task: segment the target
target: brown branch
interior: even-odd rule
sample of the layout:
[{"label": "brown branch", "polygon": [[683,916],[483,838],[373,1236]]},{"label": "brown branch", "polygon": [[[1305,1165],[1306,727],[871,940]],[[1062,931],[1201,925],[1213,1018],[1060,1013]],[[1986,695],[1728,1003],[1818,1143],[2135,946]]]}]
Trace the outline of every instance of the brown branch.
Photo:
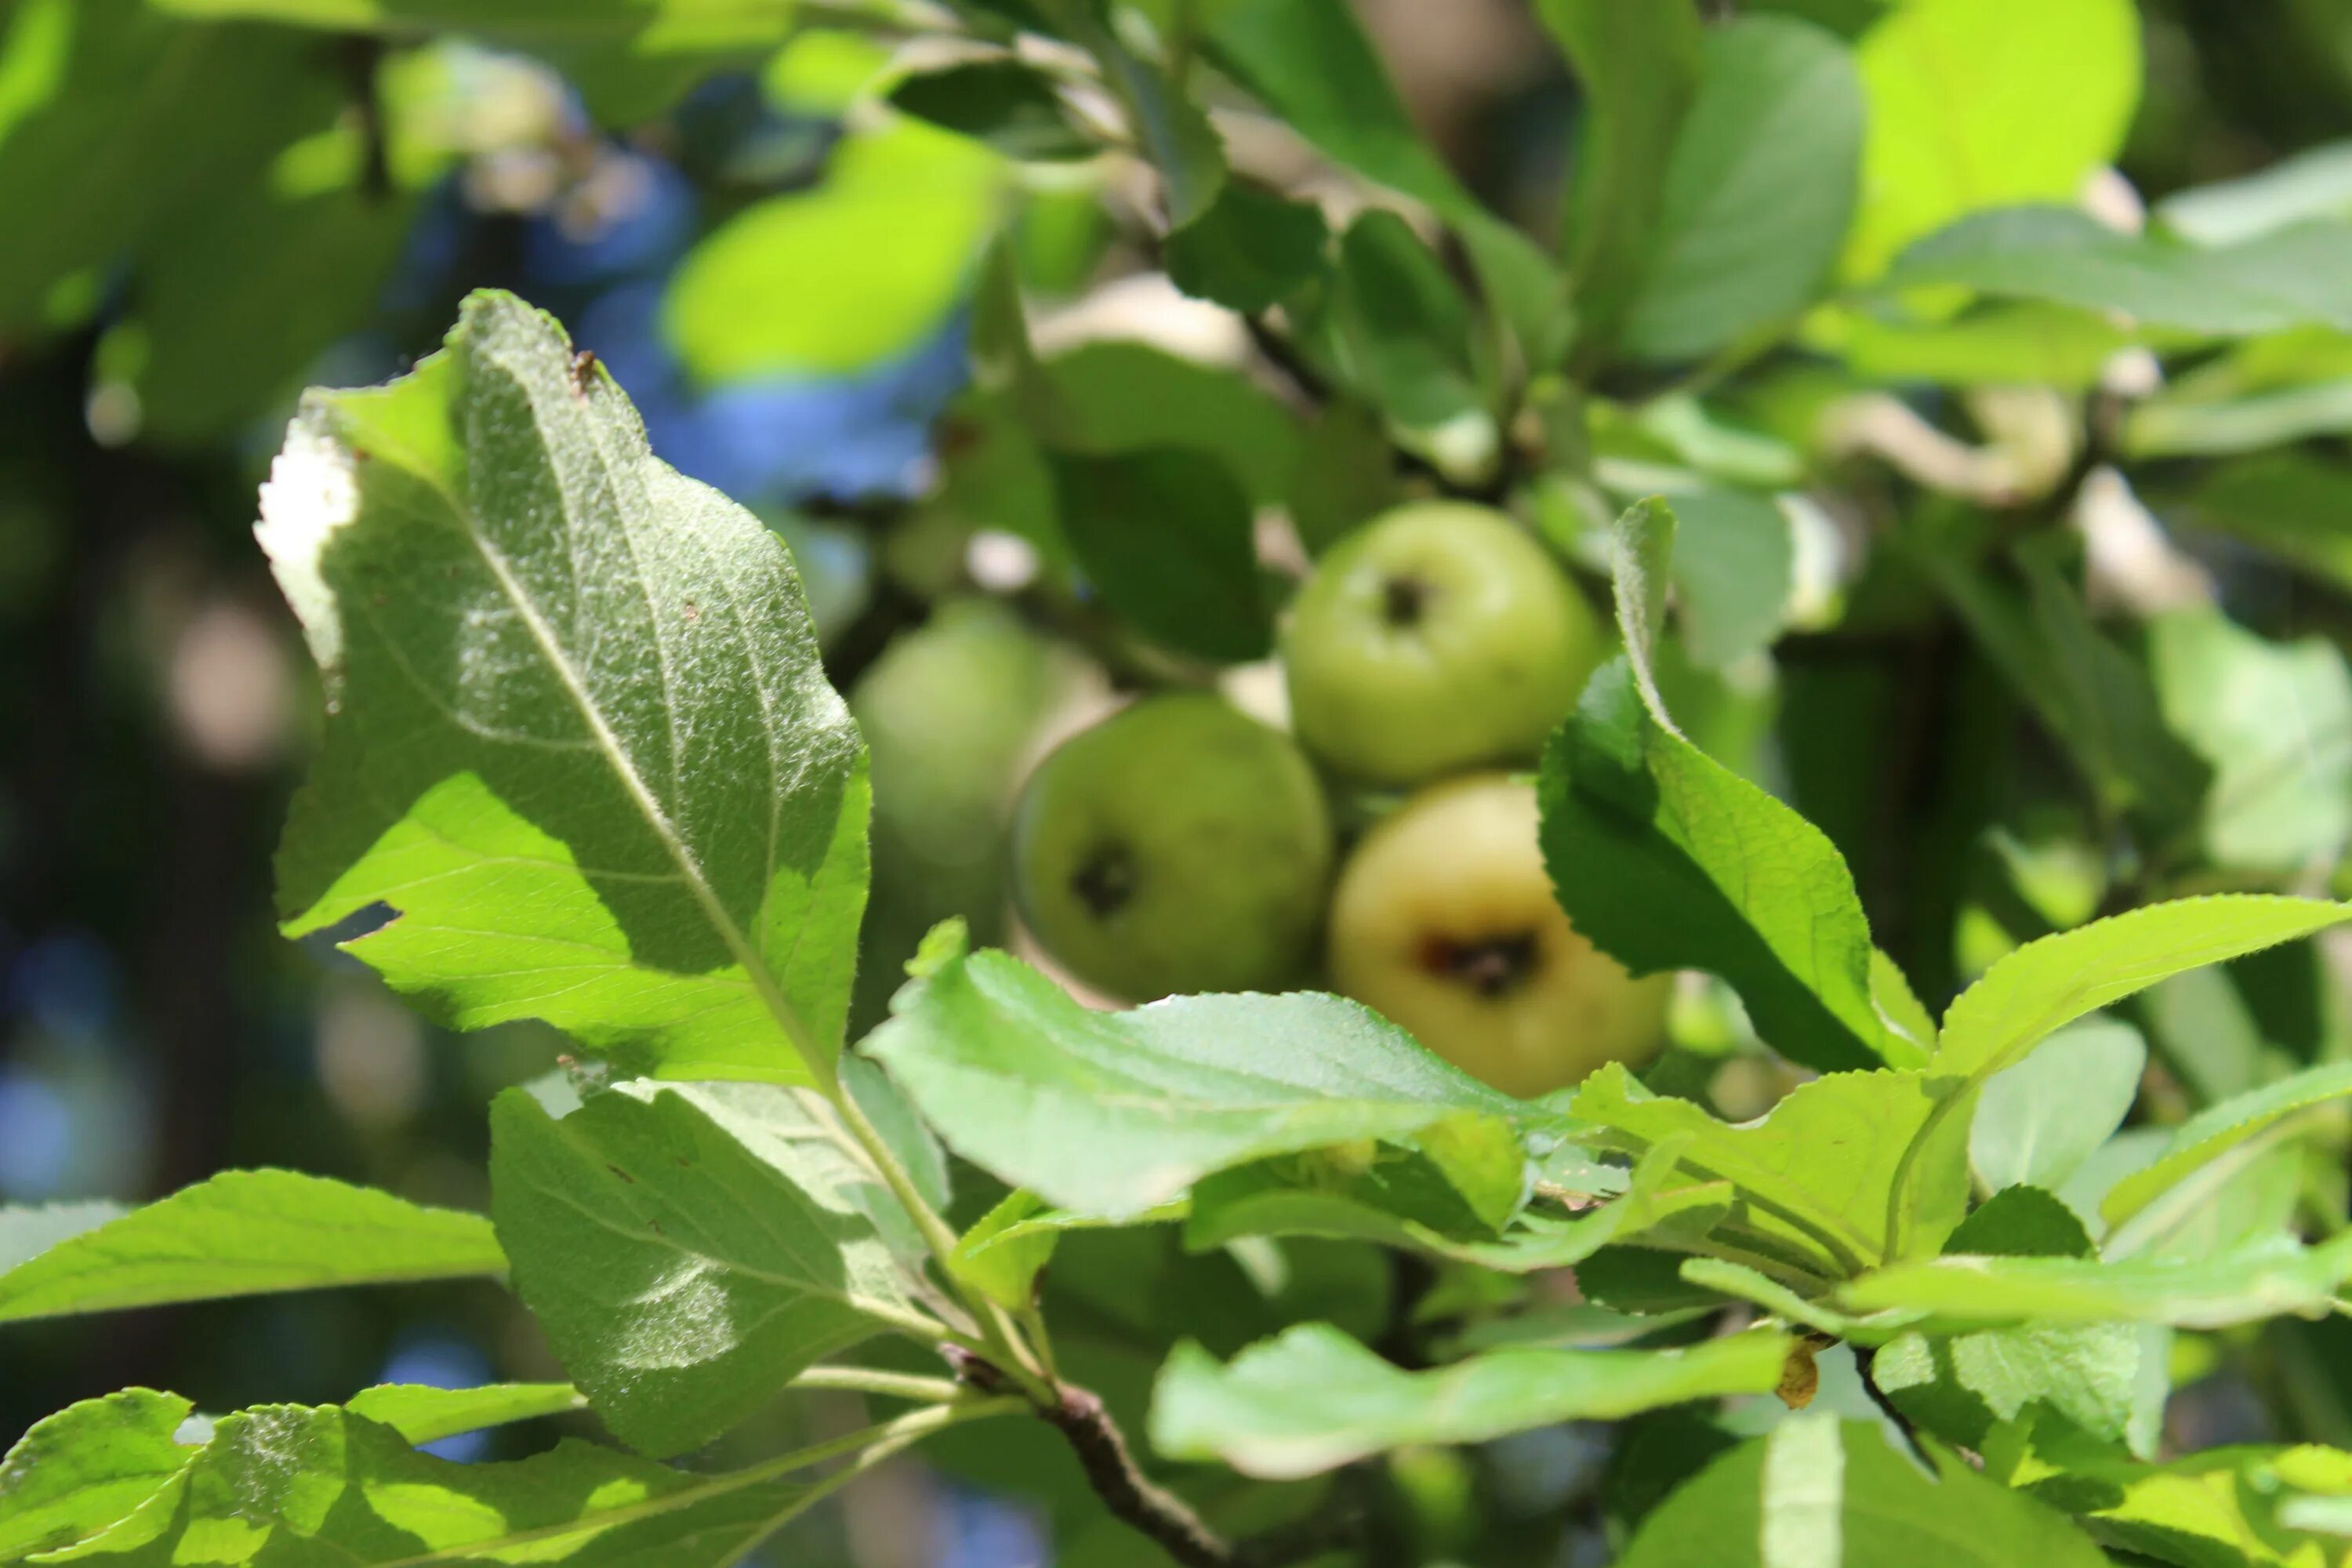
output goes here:
[{"label": "brown branch", "polygon": [[1091,1486],[1112,1513],[1156,1542],[1185,1568],[1231,1568],[1243,1561],[1235,1547],[1206,1524],[1185,1502],[1143,1476],[1099,1396],[1087,1390],[1066,1384],[1060,1387],[1058,1404],[1039,1413],[1067,1439]]},{"label": "brown branch", "polygon": [[[1227,1541],[1181,1500],[1144,1475],[1098,1394],[1075,1384],[1056,1384],[1055,1405],[1037,1406],[1037,1414],[1065,1435],[1091,1488],[1113,1515],[1154,1542],[1184,1568],[1282,1568],[1344,1543],[1357,1534],[1360,1521],[1347,1513],[1311,1517],[1237,1543]],[[958,1346],[942,1344],[940,1351],[961,1382],[983,1392],[1012,1392],[1012,1385],[1000,1368]]]},{"label": "brown branch", "polygon": [[1876,1348],[1855,1345],[1853,1350],[1862,1386],[1876,1406],[1899,1431],[1915,1457],[1931,1470],[1936,1468],[1934,1458],[1927,1450],[1915,1423],[1877,1384],[1874,1374]]}]

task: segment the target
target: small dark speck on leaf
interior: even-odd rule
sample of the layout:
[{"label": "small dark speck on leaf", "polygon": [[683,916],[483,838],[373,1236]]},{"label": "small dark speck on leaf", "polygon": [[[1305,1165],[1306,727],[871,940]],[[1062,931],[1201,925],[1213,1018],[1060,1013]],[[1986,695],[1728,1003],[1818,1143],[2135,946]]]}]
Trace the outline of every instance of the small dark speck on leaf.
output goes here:
[{"label": "small dark speck on leaf", "polygon": [[597,363],[597,357],[593,350],[581,350],[573,355],[571,364],[571,378],[572,388],[576,395],[585,398],[593,384],[593,372]]},{"label": "small dark speck on leaf", "polygon": [[635,1184],[636,1178],[619,1165],[607,1162],[607,1169],[622,1181],[630,1184]]},{"label": "small dark speck on leaf", "polygon": [[685,604],[683,612],[684,619],[689,622],[698,621],[699,614],[698,608],[693,602],[689,601]]}]

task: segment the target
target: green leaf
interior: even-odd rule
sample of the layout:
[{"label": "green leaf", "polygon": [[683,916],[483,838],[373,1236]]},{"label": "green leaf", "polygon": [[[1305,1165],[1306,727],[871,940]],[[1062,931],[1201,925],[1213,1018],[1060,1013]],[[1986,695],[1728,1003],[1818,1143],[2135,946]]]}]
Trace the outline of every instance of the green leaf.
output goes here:
[{"label": "green leaf", "polygon": [[399,918],[344,944],[438,1018],[460,1028],[537,1016],[639,1073],[796,1081],[828,1076],[843,1027],[866,884],[866,764],[852,721],[824,678],[798,580],[780,540],[750,514],[652,458],[639,421],[607,375],[578,373],[561,329],[508,295],[471,296],[446,349],[387,388],[310,395],[265,489],[260,538],[326,677],[330,710],[322,752],[291,814],[278,860],[279,896],[289,935],[320,931],[389,904]]},{"label": "green leaf", "polygon": [[76,1404],[32,1426],[0,1460],[0,1563],[14,1563],[36,1552],[64,1547],[96,1533],[123,1518],[179,1472],[196,1450],[175,1442],[174,1436],[194,1409],[188,1401],[173,1394],[136,1388]]},{"label": "green leaf", "polygon": [[129,1206],[101,1200],[61,1204],[0,1207],[0,1274],[9,1270],[64,1241],[131,1213]]},{"label": "green leaf", "polygon": [[1484,207],[1421,137],[1346,0],[1217,0],[1202,7],[1202,38],[1213,63],[1323,153],[1349,168],[1426,205],[1460,233],[1488,295],[1516,332],[1529,363],[1548,366],[1563,347],[1566,321],[1564,294],[1557,271],[1545,252]]},{"label": "green leaf", "polygon": [[1255,182],[1237,177],[1227,179],[1214,202],[1194,220],[1171,231],[1165,244],[1165,262],[1170,279],[1187,293],[1215,301],[1244,314],[1257,314],[1276,305],[1325,271],[1328,228],[1320,208],[1310,202],[1295,201]]},{"label": "green leaf", "polygon": [[2125,314],[2143,324],[2216,336],[2241,336],[2312,325],[2352,328],[2352,285],[2345,267],[2352,253],[2352,223],[2327,221],[2305,224],[2226,247],[2199,248],[2158,237],[2126,236],[2070,207],[2021,207],[1981,213],[1911,247],[1887,272],[1882,285],[1889,291],[1953,285],[2003,298],[2036,300]]},{"label": "green leaf", "polygon": [[197,16],[235,16],[341,32],[376,32],[398,36],[427,31],[453,31],[493,37],[527,46],[635,43],[645,54],[772,47],[787,37],[797,17],[797,0],[604,0],[585,5],[561,0],[152,0],[160,9]]},{"label": "green leaf", "polygon": [[1706,489],[1675,497],[1677,531],[1674,579],[1681,608],[1685,648],[1692,661],[1712,669],[1722,669],[1768,646],[1784,625],[1794,575],[1794,540],[1787,519],[1771,498],[1742,490]]},{"label": "green leaf", "polygon": [[[311,62],[309,39],[251,26],[194,26],[157,13],[139,0],[25,0],[0,13],[0,210],[10,214],[9,243],[0,249],[0,335],[18,338],[43,324],[44,315],[78,319],[89,307],[64,310],[56,291],[89,269],[101,269],[265,180],[268,163],[289,141],[330,123],[341,103],[336,82]],[[92,277],[85,292],[94,304],[100,279]]]},{"label": "green leaf", "polygon": [[2163,1342],[2149,1342],[2142,1326],[2119,1323],[2030,1324],[1945,1336],[1903,1333],[1874,1352],[1870,1373],[1873,1383],[1912,1419],[1948,1441],[1981,1448],[1998,1424],[2015,1421],[2037,1405],[2053,1411],[2088,1434],[2147,1449],[2154,1436],[2139,1392],[2149,1356],[2162,1354]]},{"label": "green leaf", "polygon": [[332,342],[367,321],[403,249],[417,210],[415,190],[434,170],[415,170],[410,184],[377,184],[368,171],[364,138],[355,121],[297,142],[261,176],[164,227],[150,245],[128,320],[110,334],[106,346],[132,345],[142,437],[182,447],[215,440],[273,405]]},{"label": "green leaf", "polygon": [[1029,1224],[1054,1212],[1034,1194],[1017,1188],[983,1215],[959,1240],[950,1266],[958,1278],[982,1290],[990,1300],[1013,1310],[1026,1310],[1034,1304],[1037,1278],[1050,1260],[1061,1233],[1053,1226]]},{"label": "green leaf", "polygon": [[2042,1040],[2065,1024],[2134,994],[2168,975],[2237,957],[2313,933],[2352,917],[2352,907],[2322,900],[2264,895],[2218,895],[2151,905],[2032,942],[2001,958],[1953,1003],[1944,1020],[1934,1071],[1979,1081],[2013,1065]]},{"label": "green leaf", "polygon": [[1037,437],[1053,451],[1088,457],[1143,456],[1161,447],[1183,448],[1216,459],[1245,490],[1253,504],[1278,502],[1290,485],[1303,439],[1299,420],[1281,401],[1238,372],[1200,363],[1139,342],[1112,340],[1084,343],[1042,363],[1020,411]]},{"label": "green leaf", "polygon": [[2254,237],[2315,217],[2352,218],[2352,143],[2338,142],[2300,151],[2246,175],[2179,190],[2157,204],[2153,214],[2168,230],[2203,246],[2225,245]]},{"label": "green leaf", "polygon": [[1176,1196],[1209,1173],[1271,1156],[1374,1138],[1410,1142],[1415,1134],[1463,1114],[1512,1120],[1534,1110],[1483,1086],[1355,1003],[1318,994],[1185,996],[1120,1013],[1097,1013],[1075,1002],[1047,977],[1004,953],[947,956],[898,994],[891,1017],[862,1047],[884,1063],[951,1149],[997,1175],[1074,1213],[1129,1220]]},{"label": "green leaf", "polygon": [[226,1172],[64,1240],[0,1275],[0,1322],[287,1290],[497,1275],[507,1268],[488,1220],[474,1215],[414,1205],[388,1194],[291,1171]]},{"label": "green leaf", "polygon": [[2107,1559],[2079,1529],[2049,1506],[1986,1479],[1957,1457],[1937,1456],[1932,1479],[1875,1423],[1844,1422],[1824,1414],[1796,1416],[1716,1459],[1650,1514],[1619,1559],[1619,1568],[2106,1568]]},{"label": "green leaf", "polygon": [[1653,250],[1681,129],[1700,88],[1703,62],[1702,33],[1696,10],[1687,0],[1626,5],[1601,0],[1540,0],[1536,11],[1568,58],[1583,89],[1584,108],[1568,215],[1569,261],[1581,333],[1609,334],[1640,287],[1642,267]]},{"label": "green leaf", "polygon": [[2154,617],[2147,626],[2150,668],[2167,725],[2213,768],[2198,829],[2206,856],[2219,866],[2289,873],[2335,857],[2352,835],[2352,673],[2336,645],[2317,636],[2279,645],[2248,632],[2214,608],[2179,610]]},{"label": "green leaf", "polygon": [[[1967,1119],[1938,1116],[1949,1086],[1929,1081],[1922,1072],[1882,1072],[1833,1074],[1799,1086],[1758,1121],[1726,1124],[1687,1100],[1653,1095],[1617,1063],[1589,1078],[1570,1105],[1573,1116],[1591,1126],[1579,1138],[1592,1146],[1639,1152],[1682,1137],[1677,1163],[1691,1175],[1731,1182],[1740,1201],[1727,1226],[1769,1248],[1768,1254],[1822,1279],[1840,1279],[1896,1255],[1903,1247],[1932,1251],[1958,1226],[1966,1212],[1969,1182],[1962,1150]],[[1922,1184],[1910,1193],[1898,1236],[1887,1199],[1899,1173],[1916,1168]]]},{"label": "green leaf", "polygon": [[454,1389],[415,1384],[380,1384],[362,1389],[343,1403],[347,1413],[389,1426],[411,1444],[423,1445],[451,1436],[538,1418],[566,1414],[587,1408],[584,1397],[570,1384],[538,1383],[534,1384],[497,1384]]},{"label": "green leaf", "polygon": [[809,189],[768,197],[740,211],[703,240],[673,274],[664,310],[664,332],[690,373],[705,382],[720,383],[758,375],[814,375],[855,371],[911,349],[942,324],[966,291],[997,216],[1003,163],[973,140],[914,121],[902,120],[847,135],[834,151],[822,181]]},{"label": "green leaf", "polygon": [[903,1259],[920,1247],[875,1175],[849,1160],[818,1112],[792,1091],[763,1086],[696,1088],[637,1084],[595,1096],[559,1122],[522,1091],[505,1092],[492,1106],[493,1212],[512,1259],[515,1289],[538,1320],[563,1366],[614,1434],[646,1452],[674,1454],[704,1443],[742,1420],[811,1363],[890,1328],[922,1331],[928,1321],[913,1304],[920,1286]]},{"label": "green leaf", "polygon": [[129,1568],[219,1559],[224,1551],[254,1568],[286,1568],[331,1562],[354,1568],[369,1565],[528,1561],[605,1568],[657,1562],[677,1568],[722,1568],[829,1489],[770,1479],[758,1468],[721,1475],[692,1476],[574,1439],[520,1462],[467,1465],[423,1455],[390,1427],[334,1408],[262,1406],[222,1418],[210,1443],[170,1487],[129,1518],[77,1549],[73,1557],[121,1562]]},{"label": "green leaf", "polygon": [[1259,588],[1250,500],[1221,463],[1197,451],[1167,447],[1108,458],[1057,456],[1051,460],[1060,527],[1080,566],[1111,608],[1146,635],[1173,649],[1223,663],[1264,658],[1272,644],[1272,616]]},{"label": "green leaf", "polygon": [[1916,0],[1890,11],[1862,39],[1856,51],[1868,104],[1861,208],[1845,261],[1849,277],[1874,275],[1907,242],[1980,208],[2035,201],[2073,201],[2095,170],[2117,154],[2137,101],[2140,83],[2139,26],[2130,0]]},{"label": "green leaf", "polygon": [[2052,1192],[2037,1186],[2021,1184],[2003,1188],[1973,1211],[1944,1242],[1942,1250],[1952,1255],[2089,1257],[2095,1250],[2081,1219]]},{"label": "green leaf", "polygon": [[2111,1189],[2100,1205],[2102,1215],[2116,1232],[2110,1252],[2129,1251],[2123,1227],[2155,1205],[2178,1208],[2185,1196],[2174,1192],[2188,1175],[2226,1159],[2242,1161],[2259,1153],[2267,1134],[2289,1130],[2281,1125],[2304,1111],[2352,1096],[2352,1063],[2337,1062],[2321,1065],[2206,1108],[2175,1130],[2168,1145],[2151,1164],[2123,1178]]},{"label": "green leaf", "polygon": [[2084,391],[2097,384],[2116,354],[2137,341],[2133,330],[2095,311],[2029,301],[2021,303],[1988,302],[1948,321],[1896,321],[1864,312],[1819,312],[1809,325],[1818,330],[1820,346],[1833,350],[1855,374],[1887,382],[1927,382],[1961,385],[2045,384],[2065,391]]},{"label": "green leaf", "polygon": [[1873,998],[1871,936],[1845,863],[1829,839],[1790,808],[1703,753],[1678,732],[1659,698],[1653,670],[1676,522],[1665,502],[1653,500],[1633,506],[1618,523],[1613,542],[1618,615],[1628,657],[1601,669],[1547,749],[1539,781],[1544,855],[1563,907],[1582,934],[1637,974],[1680,967],[1709,969],[1735,986],[1766,1042],[1789,1058],[1828,1070],[1922,1059],[1918,1047],[1887,1025]]},{"label": "green leaf", "polygon": [[2166,726],[2157,694],[2143,665],[2101,633],[2053,556],[2054,539],[2037,541],[2012,552],[2027,586],[2022,596],[1958,553],[1915,537],[1902,546],[1949,601],[1978,643],[2071,760],[2105,811],[2136,813],[2159,833],[2190,820],[2210,776],[2205,763]]},{"label": "green leaf", "polygon": [[2352,506],[2352,474],[2335,464],[2304,452],[2277,452],[2214,468],[2189,495],[2187,519],[2200,527],[2233,536],[2287,561],[2327,584],[2352,587],[2352,531],[2340,528],[2339,521]]},{"label": "green leaf", "polygon": [[2352,1235],[2313,1247],[2276,1236],[2194,1258],[2101,1259],[1954,1256],[1897,1263],[1841,1286],[1833,1300],[1848,1311],[1903,1310],[1927,1313],[1945,1324],[2128,1321],[2213,1329],[2290,1313],[2318,1314],[2329,1310],[2337,1289],[2352,1273]]},{"label": "green leaf", "polygon": [[2137,1030],[2116,1019],[2091,1018],[2057,1031],[2014,1065],[1987,1079],[1970,1129],[1970,1161],[1979,1182],[1994,1192],[2023,1184],[2055,1191],[2120,1125],[2137,1098],[2147,1058],[2147,1046]]},{"label": "green leaf", "polygon": [[1327,1324],[1302,1324],[1247,1349],[1223,1366],[1195,1343],[1180,1344],[1162,1371],[1153,1398],[1150,1432],[1155,1447],[1172,1458],[1219,1459],[1249,1475],[1281,1479],[1317,1474],[1391,1448],[1413,1445],[1475,1443],[1569,1420],[1609,1420],[1692,1400],[1769,1392],[1781,1377],[1792,1342],[1778,1333],[1748,1332],[1676,1350],[1580,1352],[1532,1349],[1496,1351],[1423,1373],[1402,1372],[1351,1338]]},{"label": "green leaf", "polygon": [[[1703,43],[1696,96],[1676,135],[1664,175],[1654,235],[1624,327],[1625,350],[1649,361],[1691,359],[1722,349],[1759,330],[1785,325],[1816,298],[1842,247],[1857,196],[1864,116],[1861,84],[1849,53],[1837,38],[1808,24],[1782,17],[1754,16],[1710,31]],[[1629,8],[1633,16],[1657,13],[1662,26],[1674,27],[1680,3]],[[1656,90],[1653,81],[1641,81],[1644,98]]]},{"label": "green leaf", "polygon": [[1069,121],[1052,80],[1034,68],[1012,58],[961,60],[936,70],[908,76],[890,91],[888,102],[900,111],[940,127],[982,142],[1005,156],[1021,160],[1084,159],[1099,150]]},{"label": "green leaf", "polygon": [[1396,214],[1374,209],[1359,216],[1342,237],[1332,292],[1331,319],[1337,353],[1346,376],[1421,445],[1447,452],[1470,431],[1470,461],[1461,464],[1466,470],[1492,460],[1496,440],[1470,349],[1474,332],[1469,304],[1439,259]]}]

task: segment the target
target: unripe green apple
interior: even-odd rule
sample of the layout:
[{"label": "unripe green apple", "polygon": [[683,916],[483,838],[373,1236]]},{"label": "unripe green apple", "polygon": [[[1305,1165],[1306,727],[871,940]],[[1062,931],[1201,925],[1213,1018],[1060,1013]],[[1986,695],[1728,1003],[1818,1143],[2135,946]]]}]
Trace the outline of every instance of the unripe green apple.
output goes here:
[{"label": "unripe green apple", "polygon": [[1294,742],[1205,692],[1147,698],[1063,743],[1032,774],[1016,810],[1012,840],[1016,908],[1038,942],[1077,980],[1123,998],[1140,1001],[1177,993],[1277,988],[1298,980],[1315,945],[1334,856],[1333,832],[1318,780]]},{"label": "unripe green apple", "polygon": [[1282,642],[1295,725],[1303,742],[1339,770],[1369,781],[1405,785],[1468,767],[1533,760],[1553,727],[1573,709],[1585,680],[1608,652],[1601,621],[1544,549],[1512,521],[1488,508],[1455,502],[1420,502],[1386,512],[1328,552],[1296,600]]},{"label": "unripe green apple", "polygon": [[1528,1099],[1575,1082],[1608,1060],[1645,1061],[1661,1045],[1673,977],[1662,974],[1637,980],[1575,931],[1555,899],[1538,841],[1538,810],[1533,787],[1505,775],[1483,774],[1450,781],[1420,793],[1365,837],[1342,869],[1330,912],[1329,961],[1333,985],[1404,1028],[1434,1052],[1505,1092]]}]

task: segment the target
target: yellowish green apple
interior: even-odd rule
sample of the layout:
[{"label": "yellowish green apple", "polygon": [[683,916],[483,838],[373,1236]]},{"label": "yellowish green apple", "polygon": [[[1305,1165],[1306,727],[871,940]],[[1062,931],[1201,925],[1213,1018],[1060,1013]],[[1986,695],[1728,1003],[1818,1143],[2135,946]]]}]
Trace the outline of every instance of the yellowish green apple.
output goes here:
[{"label": "yellowish green apple", "polygon": [[1149,697],[1065,742],[1034,770],[1015,812],[1012,846],[1015,904],[1034,939],[1077,980],[1121,998],[1139,1002],[1177,993],[1275,989],[1299,982],[1312,959],[1336,852],[1328,806],[1312,767],[1292,740],[1205,692]]},{"label": "yellowish green apple", "polygon": [[1328,552],[1294,603],[1282,642],[1294,721],[1302,742],[1339,770],[1364,780],[1403,786],[1475,766],[1532,761],[1609,648],[1601,620],[1542,546],[1508,518],[1488,508],[1456,502],[1418,502],[1384,513]]},{"label": "yellowish green apple", "polygon": [[1436,1053],[1505,1092],[1528,1099],[1572,1084],[1609,1060],[1643,1063],[1661,1045],[1673,976],[1634,977],[1574,931],[1554,897],[1538,841],[1538,810],[1531,784],[1492,773],[1449,781],[1421,792],[1364,837],[1341,870],[1328,921],[1329,967],[1334,986],[1406,1029]]}]

